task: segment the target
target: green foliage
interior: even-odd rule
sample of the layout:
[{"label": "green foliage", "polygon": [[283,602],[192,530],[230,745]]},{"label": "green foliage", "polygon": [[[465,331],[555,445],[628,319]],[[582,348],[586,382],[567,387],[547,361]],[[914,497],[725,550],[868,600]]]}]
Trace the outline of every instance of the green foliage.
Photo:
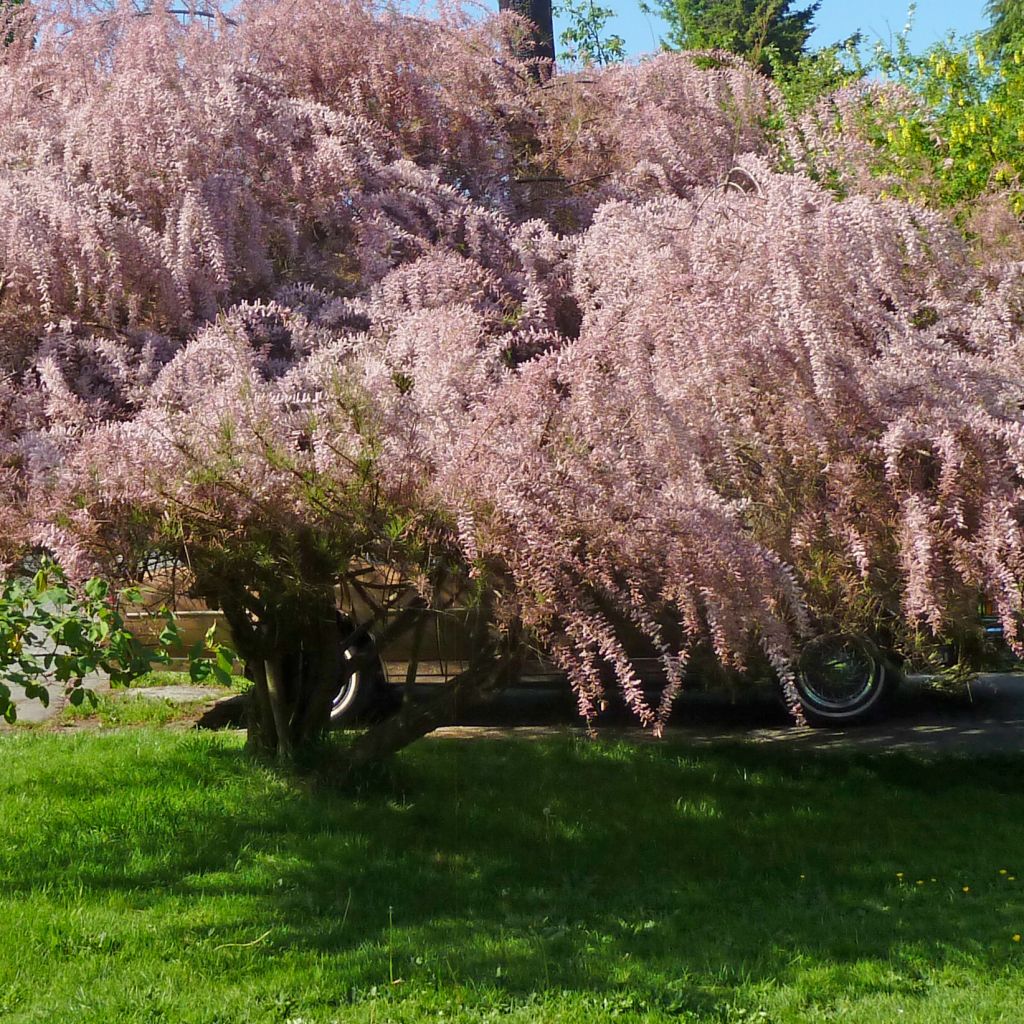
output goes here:
[{"label": "green foliage", "polygon": [[904,118],[885,138],[896,159],[911,168],[919,159],[930,163],[935,173],[931,193],[942,205],[959,206],[995,189],[1007,191],[1016,214],[1024,213],[1024,187],[1020,176],[1024,170],[1024,69],[1020,52],[1000,61],[992,61],[976,38],[937,45],[921,58],[901,61],[889,74],[919,94],[925,105],[919,118]]},{"label": "green foliage", "polygon": [[[169,660],[167,650],[181,641],[173,617],[168,613],[157,647],[145,647],[127,627],[119,604],[137,602],[139,594],[131,589],[115,595],[106,581],[95,577],[74,590],[58,566],[45,560],[34,575],[15,576],[0,582],[0,717],[11,723],[18,717],[12,687],[19,687],[28,699],[37,699],[46,706],[50,698],[46,682],[63,684],[70,705],[78,707],[93,696],[83,683],[94,673],[105,673],[114,685],[125,685]],[[190,652],[190,672],[195,682],[212,678],[222,685],[231,686],[234,653],[214,640],[213,629]]]},{"label": "green foliage", "polygon": [[866,73],[865,64],[860,55],[861,35],[857,33],[844,40],[827,47],[801,53],[795,61],[788,63],[781,60],[775,50],[768,53],[771,66],[771,74],[783,95],[790,113],[797,115],[811,107],[824,95],[863,79]]},{"label": "green foliage", "polygon": [[664,45],[676,49],[724,49],[746,57],[768,75],[781,66],[787,67],[798,63],[806,48],[806,44],[813,31],[813,19],[820,6],[819,0],[802,9],[793,10],[794,0],[655,0],[654,4],[641,4],[643,9],[659,15],[669,24],[669,33]]},{"label": "green foliage", "polygon": [[555,6],[555,13],[567,19],[569,24],[559,37],[565,60],[581,63],[586,66],[609,64],[623,60],[625,55],[624,40],[616,34],[606,35],[607,21],[616,14],[613,9],[600,6],[592,0],[566,0]]},{"label": "green foliage", "polygon": [[[891,45],[879,43],[867,61],[840,59],[838,64],[851,72],[845,82],[841,70],[833,79],[839,85],[870,75],[887,82],[892,88],[880,91],[866,90],[859,100],[843,110],[834,128],[864,150],[856,158],[867,175],[876,179],[881,193],[936,207],[954,209],[967,222],[980,201],[995,197],[1019,216],[1024,212],[1024,39],[1020,51],[994,52],[985,35],[951,36],[920,54],[911,50],[908,37],[916,8],[911,4],[907,24]],[[807,74],[798,84],[781,83],[796,112],[814,105],[815,77]],[[843,168],[811,168],[827,181],[834,172],[841,180]],[[831,83],[827,72],[819,77],[825,96]]]},{"label": "green foliage", "polygon": [[[216,640],[217,623],[209,627],[203,639],[195,642],[188,652],[190,682],[200,684],[212,681],[220,686],[230,687],[234,678],[233,669],[236,658],[234,651]],[[160,638],[161,644],[167,647],[174,646],[179,640],[174,620],[169,615],[167,628]]]},{"label": "green foliage", "polygon": [[990,0],[985,9],[991,23],[990,28],[985,32],[982,38],[985,45],[993,53],[1009,57],[1024,49],[1024,2],[1020,0]]}]

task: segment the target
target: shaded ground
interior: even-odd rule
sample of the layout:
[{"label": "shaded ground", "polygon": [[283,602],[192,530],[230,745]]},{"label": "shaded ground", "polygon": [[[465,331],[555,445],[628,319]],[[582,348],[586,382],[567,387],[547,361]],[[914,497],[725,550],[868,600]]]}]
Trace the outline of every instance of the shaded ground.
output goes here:
[{"label": "shaded ground", "polygon": [[[815,729],[794,727],[778,701],[764,694],[732,702],[724,695],[691,695],[681,698],[666,735],[699,747],[724,741],[815,750],[852,748],[883,751],[1010,753],[1024,750],[1024,673],[985,674],[959,691],[943,690],[926,677],[907,678],[886,714],[873,722],[841,729]],[[513,689],[485,707],[465,709],[455,724],[433,734],[438,738],[468,739],[509,735],[531,738],[586,734],[570,694],[558,686]],[[139,687],[111,695],[123,700],[151,698],[196,706],[205,700],[211,705],[223,698],[224,691],[202,686]],[[613,709],[600,718],[595,729],[601,737],[653,741],[653,735],[637,726],[626,711]],[[54,718],[66,704],[62,694],[55,688],[48,710],[35,701],[19,701],[19,719],[23,722],[39,722]],[[217,726],[229,723],[230,717],[219,712],[210,717]],[[98,693],[111,693],[103,680],[92,681]]]},{"label": "shaded ground", "polygon": [[[942,690],[926,677],[909,677],[884,715],[876,721],[840,729],[801,728],[794,726],[778,702],[771,699],[747,699],[732,704],[721,695],[681,698],[665,736],[697,746],[736,741],[798,749],[820,750],[854,748],[865,750],[949,753],[1012,753],[1024,750],[1024,672],[982,675],[968,686],[956,691]],[[529,690],[510,692],[492,707],[465,713],[456,725],[436,732],[435,737],[466,738],[507,734],[530,737],[583,733],[571,701],[557,691]],[[633,724],[624,711],[605,715],[596,727],[600,736],[652,741],[654,736]]]}]

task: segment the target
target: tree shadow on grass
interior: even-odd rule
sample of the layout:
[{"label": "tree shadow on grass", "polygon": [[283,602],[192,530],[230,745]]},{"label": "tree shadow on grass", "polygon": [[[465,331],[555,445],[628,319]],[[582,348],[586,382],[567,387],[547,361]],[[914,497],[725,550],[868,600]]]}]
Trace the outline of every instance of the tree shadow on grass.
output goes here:
[{"label": "tree shadow on grass", "polygon": [[[1024,762],[1020,758],[926,763],[909,758],[821,755],[740,747],[693,751],[670,745],[560,741],[429,741],[409,751],[381,774],[348,792],[334,792],[257,768],[227,741],[178,737],[133,742],[125,735],[72,743],[62,759],[53,737],[46,770],[3,783],[24,802],[51,808],[28,828],[7,822],[0,862],[8,894],[67,888],[82,900],[118,893],[137,911],[173,900],[230,908],[224,922],[201,936],[183,921],[174,940],[226,959],[311,955],[335,965],[335,998],[381,985],[473,986],[519,998],[541,989],[614,993],[626,989],[662,1004],[674,998],[699,1011],[738,982],[782,982],[817,969],[820,996],[836,995],[864,962],[889,965],[877,983],[889,991],[917,991],[925,967],[967,960],[1005,967],[1008,935],[1021,930],[1024,908],[1015,891],[1024,844]],[[266,931],[265,942],[241,945]]]}]

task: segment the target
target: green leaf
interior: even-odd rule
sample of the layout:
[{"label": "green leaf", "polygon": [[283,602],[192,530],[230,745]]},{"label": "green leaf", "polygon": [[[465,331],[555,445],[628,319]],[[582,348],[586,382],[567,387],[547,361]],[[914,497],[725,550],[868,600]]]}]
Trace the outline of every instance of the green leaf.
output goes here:
[{"label": "green leaf", "polygon": [[44,565],[36,573],[33,578],[32,585],[33,589],[37,595],[41,595],[49,587],[49,576],[48,567]]},{"label": "green leaf", "polygon": [[180,642],[180,633],[177,626],[170,618],[158,636],[158,641],[162,647],[168,647],[176,645]]},{"label": "green leaf", "polygon": [[214,671],[213,663],[205,659],[203,660],[190,660],[189,671],[190,678],[192,682],[199,683],[206,681]]},{"label": "green leaf", "polygon": [[54,634],[55,639],[71,648],[76,648],[81,644],[84,637],[83,625],[81,621],[73,618],[68,618],[59,623]]},{"label": "green leaf", "polygon": [[234,661],[231,652],[222,646],[217,651],[215,662],[212,667],[213,674],[218,682],[224,686],[230,686]]}]

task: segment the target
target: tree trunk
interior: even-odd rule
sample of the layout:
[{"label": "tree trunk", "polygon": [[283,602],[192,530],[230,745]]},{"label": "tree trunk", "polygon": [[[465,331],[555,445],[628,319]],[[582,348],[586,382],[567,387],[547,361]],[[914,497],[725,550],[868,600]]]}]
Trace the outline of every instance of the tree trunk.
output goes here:
[{"label": "tree trunk", "polygon": [[255,754],[290,761],[298,750],[328,727],[331,696],[342,686],[341,638],[332,588],[325,588],[321,594],[311,597],[301,616],[268,616],[257,622],[236,607],[224,607],[238,653],[246,666],[246,673],[253,683],[249,709],[247,747]]},{"label": "tree trunk", "polygon": [[480,656],[464,671],[422,700],[405,699],[396,714],[366,731],[351,746],[340,774],[345,777],[369,764],[386,759],[438,728],[453,721],[460,706],[491,698],[503,690],[517,678],[521,668],[521,657],[516,653],[492,651]]},{"label": "tree trunk", "polygon": [[[367,645],[367,658],[372,657],[374,665],[364,664],[361,657],[345,660],[341,651],[372,636],[383,648],[410,628],[422,628],[424,609],[414,592],[387,611],[385,626],[364,623],[347,632],[341,628],[333,584],[309,589],[302,605],[269,606],[254,594],[239,599],[239,589],[218,595],[239,655],[253,684],[249,708],[247,747],[252,753],[286,762],[329,727],[331,700],[344,683],[344,671],[369,671],[378,664],[373,644]],[[483,603],[477,610],[471,630],[471,649],[478,652],[468,669],[424,699],[410,699],[411,687],[406,687],[406,697],[396,715],[369,728],[350,748],[342,774],[393,754],[444,723],[452,721],[459,706],[498,692],[517,676],[523,662],[516,630],[497,640],[492,631],[490,609]],[[415,657],[410,672],[415,675]]]},{"label": "tree trunk", "polygon": [[277,746],[275,721],[268,692],[264,661],[260,658],[249,657],[242,653],[246,676],[254,683],[250,692],[246,719],[247,733],[246,747],[252,752],[264,755],[276,753]]},{"label": "tree trunk", "polygon": [[[534,26],[534,30],[526,40],[523,49],[519,56],[526,59],[537,58],[554,62],[555,57],[552,4],[551,0],[499,0],[499,10],[512,12],[525,18]],[[535,78],[542,77],[539,68],[534,71]]]}]

